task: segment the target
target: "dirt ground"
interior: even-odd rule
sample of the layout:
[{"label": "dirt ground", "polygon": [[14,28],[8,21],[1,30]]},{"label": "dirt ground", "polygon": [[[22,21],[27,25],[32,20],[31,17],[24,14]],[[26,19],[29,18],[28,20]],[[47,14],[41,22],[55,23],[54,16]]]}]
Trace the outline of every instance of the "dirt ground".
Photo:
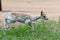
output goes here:
[{"label": "dirt ground", "polygon": [[[2,0],[2,7],[3,11],[17,11],[24,12],[29,13],[27,12],[36,14],[40,13],[41,10],[43,10],[45,14],[46,14],[50,21],[51,20],[58,20],[58,19],[60,15],[60,0]],[[1,22],[3,19],[2,14],[3,16],[4,12],[0,12],[0,18]]]}]

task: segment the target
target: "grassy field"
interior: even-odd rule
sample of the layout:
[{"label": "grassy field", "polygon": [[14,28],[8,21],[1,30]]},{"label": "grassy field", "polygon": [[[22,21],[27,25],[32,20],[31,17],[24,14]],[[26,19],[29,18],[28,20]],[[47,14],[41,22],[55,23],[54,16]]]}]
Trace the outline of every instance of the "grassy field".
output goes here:
[{"label": "grassy field", "polygon": [[[60,15],[60,0],[56,1],[58,0],[2,0],[2,10],[6,10],[7,12],[7,10],[12,11],[23,11],[25,14],[25,11],[34,12],[34,15],[36,11],[36,14],[39,14],[42,9],[46,14],[49,19],[58,20],[58,21],[58,22],[50,20],[40,20],[36,21],[34,25],[35,27],[34,31],[31,30],[30,26],[22,23],[18,26],[16,28],[15,24],[8,29],[6,30],[0,30],[0,40],[60,40],[60,20],[59,22],[60,18],[59,20],[58,19]],[[4,16],[2,16],[4,12],[0,12],[0,25],[2,25],[4,24],[2,23],[4,18],[2,17]],[[0,26],[1,29],[2,26]],[[17,24],[16,23],[16,25],[17,25]]]},{"label": "grassy field", "polygon": [[[21,23],[20,26],[16,27],[12,28],[14,27],[12,27],[6,30],[0,30],[0,40],[60,40],[60,21],[58,19],[58,22],[54,21],[49,20],[51,21],[45,20],[40,20],[36,21],[36,23],[34,24],[35,28],[33,32],[30,27],[31,26],[29,26],[25,24],[22,25]],[[24,25],[24,26],[23,27],[23,25]]]}]

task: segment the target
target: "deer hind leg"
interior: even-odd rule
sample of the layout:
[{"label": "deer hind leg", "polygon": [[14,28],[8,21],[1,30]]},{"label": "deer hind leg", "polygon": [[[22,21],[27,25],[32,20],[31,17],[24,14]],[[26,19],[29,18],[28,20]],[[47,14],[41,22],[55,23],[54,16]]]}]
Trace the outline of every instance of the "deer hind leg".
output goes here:
[{"label": "deer hind leg", "polygon": [[2,28],[6,29],[10,27],[10,20],[4,19],[4,27]]},{"label": "deer hind leg", "polygon": [[2,28],[6,29],[7,27],[7,19],[4,19],[4,27]]}]

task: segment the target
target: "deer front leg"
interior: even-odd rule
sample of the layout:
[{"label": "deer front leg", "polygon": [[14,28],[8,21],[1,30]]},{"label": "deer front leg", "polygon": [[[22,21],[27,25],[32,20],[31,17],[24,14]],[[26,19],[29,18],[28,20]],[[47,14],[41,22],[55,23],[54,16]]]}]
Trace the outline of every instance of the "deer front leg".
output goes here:
[{"label": "deer front leg", "polygon": [[31,25],[32,32],[34,29],[34,22],[31,22],[30,27]]},{"label": "deer front leg", "polygon": [[28,24],[31,28],[32,32],[34,29],[34,22],[29,21],[31,20],[27,20],[26,19],[25,24]]}]

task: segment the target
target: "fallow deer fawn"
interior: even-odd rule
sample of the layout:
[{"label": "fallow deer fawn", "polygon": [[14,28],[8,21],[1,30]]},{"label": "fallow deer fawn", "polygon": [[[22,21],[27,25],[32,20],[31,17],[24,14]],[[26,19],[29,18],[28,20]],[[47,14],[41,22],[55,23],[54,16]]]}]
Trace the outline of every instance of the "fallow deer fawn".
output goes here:
[{"label": "fallow deer fawn", "polygon": [[41,13],[33,16],[31,15],[26,14],[22,13],[19,13],[7,12],[7,14],[5,14],[4,19],[4,27],[3,28],[5,29],[10,27],[10,23],[13,23],[17,21],[20,22],[27,24],[30,26],[31,26],[32,30],[34,30],[34,21],[38,20],[39,19],[49,20],[48,19],[46,16],[46,14],[45,16],[42,10]]}]

